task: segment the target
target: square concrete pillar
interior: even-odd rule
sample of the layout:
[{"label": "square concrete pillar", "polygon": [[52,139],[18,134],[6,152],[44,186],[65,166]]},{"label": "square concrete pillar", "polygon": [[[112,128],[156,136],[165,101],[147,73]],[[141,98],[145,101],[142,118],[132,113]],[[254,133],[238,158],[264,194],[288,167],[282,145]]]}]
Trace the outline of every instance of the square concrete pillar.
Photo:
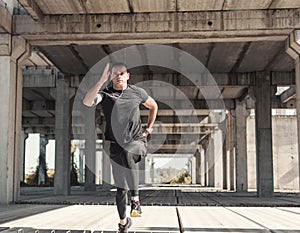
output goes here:
[{"label": "square concrete pillar", "polygon": [[29,46],[23,38],[19,37],[13,37],[9,34],[0,34],[0,41],[1,46],[0,55],[0,103],[1,107],[0,116],[0,157],[1,161],[0,166],[0,203],[5,204],[19,200],[20,175],[21,151],[21,132],[22,110],[22,72],[21,68],[22,64],[30,54],[30,50]]},{"label": "square concrete pillar", "polygon": [[255,95],[256,100],[255,103],[256,145],[257,177],[257,195],[260,197],[273,197],[274,193],[273,160],[272,137],[272,99],[273,89],[271,86],[271,76],[267,73],[262,72],[257,74],[256,78]]},{"label": "square concrete pillar", "polygon": [[67,77],[60,73],[56,80],[56,88],[51,89],[51,94],[55,99],[55,164],[54,187],[54,195],[70,195],[70,182],[71,152],[70,135],[71,131],[70,100],[74,95],[74,89],[69,87],[69,81]]},{"label": "square concrete pillar", "polygon": [[[298,174],[299,184],[299,190],[300,188],[300,30],[296,30],[291,33],[286,41],[286,51],[295,61],[295,71],[296,91],[296,99],[297,117],[297,121],[298,141],[298,170],[299,176]],[[300,196],[300,191],[299,194]]]},{"label": "square concrete pillar", "polygon": [[201,157],[200,148],[198,148],[195,153],[194,155],[196,163],[196,184],[200,184],[201,182]]},{"label": "square concrete pillar", "polygon": [[247,192],[248,189],[247,164],[247,117],[249,116],[249,112],[246,108],[246,103],[244,102],[240,102],[239,100],[235,100],[236,104],[235,103],[236,109],[235,108],[236,118],[235,137],[237,138],[235,139],[236,143],[236,181],[235,179],[236,185],[236,191],[239,192]]}]

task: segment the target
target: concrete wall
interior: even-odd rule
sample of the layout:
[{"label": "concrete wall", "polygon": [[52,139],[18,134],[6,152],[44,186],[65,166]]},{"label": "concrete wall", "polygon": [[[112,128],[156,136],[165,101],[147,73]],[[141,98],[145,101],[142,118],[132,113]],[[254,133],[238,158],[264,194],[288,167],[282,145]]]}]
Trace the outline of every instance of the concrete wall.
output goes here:
[{"label": "concrete wall", "polygon": [[[272,119],[273,141],[273,154],[274,176],[274,185],[275,191],[299,191],[298,160],[297,130],[297,120],[296,116],[290,115],[292,116],[273,115]],[[247,139],[248,167],[248,189],[256,189],[256,166],[255,149],[256,151],[255,142],[255,120],[254,116],[249,116],[247,122]]]}]

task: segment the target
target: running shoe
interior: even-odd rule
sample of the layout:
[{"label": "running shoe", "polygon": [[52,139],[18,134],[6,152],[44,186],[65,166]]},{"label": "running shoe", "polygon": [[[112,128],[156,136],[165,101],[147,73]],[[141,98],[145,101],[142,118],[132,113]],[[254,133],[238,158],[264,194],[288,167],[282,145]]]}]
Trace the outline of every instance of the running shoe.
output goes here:
[{"label": "running shoe", "polygon": [[131,201],[131,211],[130,213],[131,217],[141,217],[142,215],[142,213],[140,203],[139,201]]},{"label": "running shoe", "polygon": [[127,217],[127,221],[125,225],[123,225],[119,223],[119,226],[118,233],[127,233],[129,228],[131,227],[132,223],[131,219]]}]

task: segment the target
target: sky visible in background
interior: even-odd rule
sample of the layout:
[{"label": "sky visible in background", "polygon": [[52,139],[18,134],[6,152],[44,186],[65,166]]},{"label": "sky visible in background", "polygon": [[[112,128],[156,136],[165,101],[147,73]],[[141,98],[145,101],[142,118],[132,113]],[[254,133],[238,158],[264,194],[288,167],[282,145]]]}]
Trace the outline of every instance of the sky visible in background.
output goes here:
[{"label": "sky visible in background", "polygon": [[[25,153],[25,173],[27,174],[35,170],[37,165],[38,165],[39,149],[40,137],[38,133],[34,133],[36,134],[29,134],[27,140],[26,138]],[[173,157],[169,158],[154,158],[154,167],[157,168],[167,168],[172,167],[178,169],[180,169],[185,168],[188,160],[187,158],[176,158]],[[55,140],[49,140],[47,145],[46,148],[46,161],[48,169],[54,169],[55,163]]]},{"label": "sky visible in background", "polygon": [[[29,134],[27,140],[26,138],[25,153],[25,172],[30,170],[35,169],[38,164],[39,150],[40,137],[39,134],[35,133],[36,134]],[[55,149],[55,141],[53,140],[49,140],[47,145],[46,148],[46,161],[48,168],[49,169],[53,169],[55,160],[54,161]]]}]

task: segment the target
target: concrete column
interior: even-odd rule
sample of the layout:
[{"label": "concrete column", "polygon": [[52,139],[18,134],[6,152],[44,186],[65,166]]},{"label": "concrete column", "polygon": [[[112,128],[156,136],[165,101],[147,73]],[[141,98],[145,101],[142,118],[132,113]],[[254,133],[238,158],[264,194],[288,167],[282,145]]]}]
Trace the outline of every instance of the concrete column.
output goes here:
[{"label": "concrete column", "polygon": [[215,185],[215,160],[214,141],[212,137],[209,137],[208,147],[207,148],[206,153],[207,165],[208,181],[207,186],[210,187],[214,187]]},{"label": "concrete column", "polygon": [[222,157],[223,161],[223,189],[226,190],[228,189],[228,169],[227,162],[228,164],[227,151],[227,144],[226,142],[227,138],[225,135],[225,139],[223,145]]},{"label": "concrete column", "polygon": [[[299,184],[299,192],[300,190],[300,55],[297,60],[296,58],[295,64],[295,68],[296,84],[296,99],[297,117],[297,122],[298,140],[298,170],[299,176],[298,174]],[[300,54],[300,51],[299,52]]]},{"label": "concrete column", "polygon": [[93,108],[89,108],[85,107],[84,113],[85,129],[85,183],[84,187],[85,191],[94,191],[96,190],[95,177],[95,171],[96,165],[95,167],[96,157],[96,138],[95,117],[95,109]]},{"label": "concrete column", "polygon": [[235,181],[235,169],[236,171],[235,162],[235,148],[232,148],[229,152],[229,173],[230,185],[229,187],[231,191],[235,190],[235,184],[234,179]]},{"label": "concrete column", "polygon": [[200,158],[201,160],[200,165],[201,163],[200,170],[200,185],[202,186],[206,186],[206,164],[205,155],[205,151],[201,145],[200,149],[201,147],[200,154],[201,158]]},{"label": "concrete column", "polygon": [[103,180],[102,173],[102,166],[103,168],[102,162],[103,158],[102,160],[103,144],[103,139],[102,141],[98,140],[100,141],[96,141],[96,150],[95,167],[95,184],[98,185],[102,184],[102,178]]},{"label": "concrete column", "polygon": [[236,113],[231,111],[230,112],[227,116],[227,126],[226,143],[227,151],[226,155],[227,159],[228,175],[228,186],[229,190],[235,190],[235,168],[236,170],[235,161],[235,145],[236,143],[235,138],[236,140],[235,133],[235,128],[236,123],[233,116]]},{"label": "concrete column", "polygon": [[1,108],[0,115],[0,156],[1,160],[0,167],[0,203],[5,204],[19,200],[20,172],[21,133],[22,107],[22,73],[21,66],[25,59],[29,56],[30,52],[29,46],[23,38],[19,37],[13,37],[9,34],[0,34],[0,42],[1,46],[0,53],[0,104]]},{"label": "concrete column", "polygon": [[28,138],[28,134],[26,133],[22,130],[21,134],[21,138],[20,153],[20,181],[23,183],[25,183],[25,151],[26,139]]},{"label": "concrete column", "polygon": [[222,130],[220,129],[215,129],[213,134],[214,150],[214,187],[219,188],[223,188],[223,154],[222,156],[223,149]]},{"label": "concrete column", "polygon": [[45,185],[47,181],[46,166],[46,145],[48,144],[48,140],[45,136],[41,135],[40,136],[40,151],[39,158],[38,173],[38,177],[37,184],[40,185]]},{"label": "concrete column", "polygon": [[70,132],[71,132],[70,115],[70,98],[72,98],[74,94],[74,89],[69,87],[69,79],[60,73],[56,81],[56,88],[51,89],[51,94],[55,99],[55,163],[54,188],[54,195],[70,195],[70,173],[71,163],[70,165],[71,155]]},{"label": "concrete column", "polygon": [[194,155],[196,162],[196,184],[200,184],[201,182],[201,157],[200,148],[198,148],[195,153]]},{"label": "concrete column", "polygon": [[154,175],[155,171],[154,164],[154,160],[155,159],[151,158],[150,163],[150,183],[152,183],[153,185],[154,181]]},{"label": "concrete column", "polygon": [[103,188],[108,189],[110,189],[111,185],[111,166],[109,154],[110,142],[105,140],[104,139],[103,148],[102,159],[103,159],[102,163],[103,167],[102,171],[103,175],[103,180],[102,185],[103,183]]},{"label": "concrete column", "polygon": [[208,154],[209,140],[210,136],[209,135],[201,141],[201,145],[203,149],[203,170],[204,168],[203,173],[203,186],[206,187],[208,186],[208,174],[209,170],[208,163]]},{"label": "concrete column", "polygon": [[81,185],[84,181],[84,159],[85,161],[84,157],[85,157],[84,153],[84,149],[80,148],[79,151],[79,182]]},{"label": "concrete column", "polygon": [[272,104],[271,99],[272,94],[271,81],[270,75],[262,72],[263,73],[257,73],[256,79],[255,94],[256,101],[255,102],[255,112],[256,134],[256,150],[257,172],[257,195],[260,197],[273,197],[274,193],[273,161],[272,140],[272,117],[271,108]]},{"label": "concrete column", "polygon": [[236,181],[235,179],[236,185],[236,191],[239,192],[247,192],[248,188],[247,165],[247,127],[246,129],[247,123],[247,118],[249,115],[249,113],[246,108],[246,104],[245,102],[241,102],[238,100],[235,101],[236,109],[235,108],[236,116],[235,138],[236,144]]},{"label": "concrete column", "polygon": [[286,51],[295,61],[295,71],[296,91],[296,98],[297,118],[297,122],[298,142],[298,170],[299,176],[298,174],[299,184],[299,192],[300,190],[300,30],[294,30],[290,35],[286,41]]}]

